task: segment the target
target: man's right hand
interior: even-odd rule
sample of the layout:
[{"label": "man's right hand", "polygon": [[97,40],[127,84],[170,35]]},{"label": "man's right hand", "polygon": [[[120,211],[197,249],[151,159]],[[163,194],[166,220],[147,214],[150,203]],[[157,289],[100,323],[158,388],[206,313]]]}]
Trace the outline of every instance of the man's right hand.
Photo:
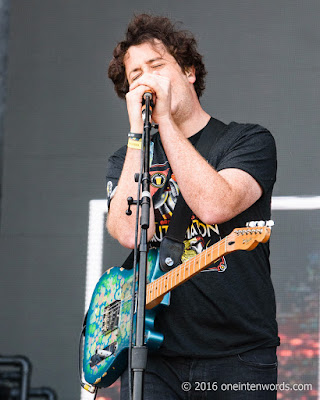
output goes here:
[{"label": "man's right hand", "polygon": [[146,91],[150,91],[151,89],[144,85],[139,85],[134,89],[128,92],[126,95],[127,108],[128,112],[130,127],[130,132],[137,133],[143,133],[143,129],[144,123],[142,117],[142,105],[143,95]]}]

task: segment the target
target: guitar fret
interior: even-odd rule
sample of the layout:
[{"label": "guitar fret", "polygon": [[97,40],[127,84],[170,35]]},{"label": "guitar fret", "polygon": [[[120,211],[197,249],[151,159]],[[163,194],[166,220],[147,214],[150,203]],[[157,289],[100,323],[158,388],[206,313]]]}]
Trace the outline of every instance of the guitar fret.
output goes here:
[{"label": "guitar fret", "polygon": [[188,274],[187,277],[188,275],[188,279],[191,275],[191,270],[190,261],[188,260],[186,264],[186,270]]},{"label": "guitar fret", "polygon": [[167,288],[167,276],[165,275],[164,274],[163,279],[162,291],[165,292]]},{"label": "guitar fret", "polygon": [[150,298],[150,302],[153,298],[154,284],[153,282],[151,283],[150,284],[150,292],[149,296]]},{"label": "guitar fret", "polygon": [[196,256],[194,260],[194,273],[198,272],[197,271],[198,265],[199,260],[198,262],[198,256]]},{"label": "guitar fret", "polygon": [[178,267],[177,270],[173,272],[175,280],[175,287],[177,285],[178,271]]},{"label": "guitar fret", "polygon": [[153,285],[153,297],[156,298],[156,280]]}]

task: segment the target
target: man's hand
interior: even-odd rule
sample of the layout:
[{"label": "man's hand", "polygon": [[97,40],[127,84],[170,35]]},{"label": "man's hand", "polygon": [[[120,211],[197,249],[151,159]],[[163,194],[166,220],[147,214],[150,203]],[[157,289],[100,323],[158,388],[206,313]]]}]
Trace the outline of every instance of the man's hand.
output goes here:
[{"label": "man's hand", "polygon": [[143,133],[142,105],[143,94],[148,90],[151,90],[147,86],[141,85],[130,91],[126,94],[127,108],[128,112],[130,127],[130,132],[137,133]]},{"label": "man's hand", "polygon": [[[131,131],[137,133],[142,132],[143,128],[143,123],[141,111],[143,94],[148,90],[153,93],[153,99],[155,106],[153,110],[152,119],[158,123],[164,118],[168,119],[171,118],[171,86],[170,79],[166,77],[158,75],[157,71],[151,73],[146,73],[141,77],[136,80],[130,85],[129,90],[126,96],[128,113],[129,117]],[[134,130],[136,129],[141,129],[138,131]]]}]

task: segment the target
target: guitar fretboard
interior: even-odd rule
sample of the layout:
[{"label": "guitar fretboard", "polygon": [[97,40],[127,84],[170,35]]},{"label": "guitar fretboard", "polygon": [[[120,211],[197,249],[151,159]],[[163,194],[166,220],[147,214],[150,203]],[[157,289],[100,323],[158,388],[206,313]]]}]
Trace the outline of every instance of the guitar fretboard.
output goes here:
[{"label": "guitar fretboard", "polygon": [[228,244],[231,234],[194,257],[178,266],[147,285],[146,306],[159,297],[164,295],[173,289],[186,281],[219,259],[223,255],[227,254],[228,250]]}]

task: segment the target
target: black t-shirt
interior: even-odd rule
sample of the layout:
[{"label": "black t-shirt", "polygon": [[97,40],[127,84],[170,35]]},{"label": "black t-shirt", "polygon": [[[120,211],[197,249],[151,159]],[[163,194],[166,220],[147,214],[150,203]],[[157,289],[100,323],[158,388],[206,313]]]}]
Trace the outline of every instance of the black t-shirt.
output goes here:
[{"label": "black t-shirt", "polygon": [[[279,340],[277,331],[275,297],[270,275],[269,252],[269,243],[261,244],[251,251],[239,251],[226,255],[209,267],[172,291],[170,306],[159,313],[156,319],[156,328],[165,335],[165,340],[159,352],[165,355],[199,357],[218,357],[235,354],[258,347],[279,346]],[[228,168],[237,168],[249,173],[262,187],[263,193],[260,199],[246,210],[229,221],[218,225],[207,225],[194,215],[186,233],[183,261],[195,255],[227,235],[235,228],[245,226],[246,222],[253,220],[269,220],[272,190],[276,177],[276,151],[274,139],[269,131],[258,125],[231,122],[222,137],[210,151],[207,160],[218,171]],[[159,245],[167,229],[179,192],[178,184],[172,172],[160,140],[160,136],[157,132],[152,139],[150,159],[151,191],[155,211],[156,231],[151,243],[155,248]],[[126,145],[109,158],[107,170],[107,196],[109,203],[114,194],[126,154]],[[189,138],[194,146],[202,131]]]}]

